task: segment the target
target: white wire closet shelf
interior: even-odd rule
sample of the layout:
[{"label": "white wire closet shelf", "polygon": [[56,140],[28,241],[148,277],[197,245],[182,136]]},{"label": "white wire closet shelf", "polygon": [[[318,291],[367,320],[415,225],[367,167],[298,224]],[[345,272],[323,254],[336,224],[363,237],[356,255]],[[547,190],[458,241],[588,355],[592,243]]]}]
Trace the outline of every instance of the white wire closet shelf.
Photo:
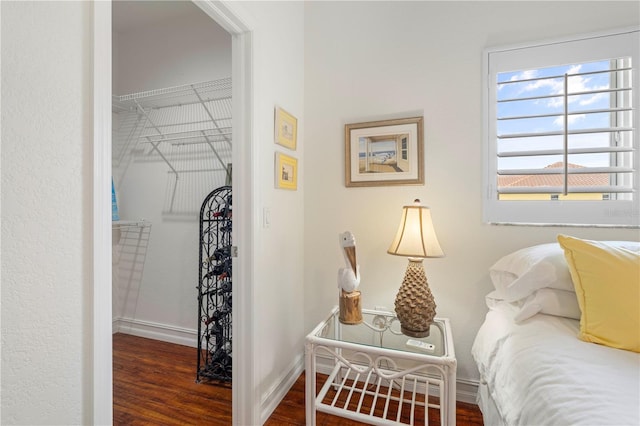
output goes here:
[{"label": "white wire closet shelf", "polygon": [[[122,182],[132,161],[141,162],[164,162],[168,168],[167,197],[163,211],[170,213],[191,212],[202,198],[200,192],[208,193],[212,187],[224,185],[230,181],[230,167],[232,151],[232,90],[231,77],[222,79],[113,96],[114,127],[112,160],[116,187]],[[194,185],[203,190],[197,191],[193,201],[187,193],[186,187],[193,189]]]}]

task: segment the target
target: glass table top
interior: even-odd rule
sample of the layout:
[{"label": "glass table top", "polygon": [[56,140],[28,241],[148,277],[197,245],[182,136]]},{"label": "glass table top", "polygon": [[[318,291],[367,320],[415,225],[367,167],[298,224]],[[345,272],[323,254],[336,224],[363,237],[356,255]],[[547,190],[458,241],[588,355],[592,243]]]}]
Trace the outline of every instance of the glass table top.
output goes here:
[{"label": "glass table top", "polygon": [[336,308],[332,314],[316,332],[316,337],[338,341],[414,353],[440,357],[445,356],[446,347],[444,339],[444,323],[436,318],[430,329],[429,337],[417,338],[404,335],[401,331],[399,322],[392,312],[362,309],[363,322],[356,325],[343,324],[339,322],[339,312]]}]

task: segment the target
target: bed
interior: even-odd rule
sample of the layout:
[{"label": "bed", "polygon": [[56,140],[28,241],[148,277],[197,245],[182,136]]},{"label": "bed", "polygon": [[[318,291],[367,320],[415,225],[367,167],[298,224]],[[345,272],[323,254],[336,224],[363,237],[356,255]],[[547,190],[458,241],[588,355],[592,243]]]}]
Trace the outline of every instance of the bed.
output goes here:
[{"label": "bed", "polygon": [[[600,283],[607,280],[606,291],[619,299],[611,300],[589,288],[587,281],[598,276],[593,270],[585,272],[579,268],[596,268],[604,255],[596,251],[597,257],[575,265],[571,251],[558,242],[523,249],[502,258],[491,268],[490,273],[495,290],[486,297],[489,310],[473,344],[472,353],[480,374],[478,401],[486,425],[640,425],[640,279],[640,244],[636,242],[609,242],[595,242],[595,248],[620,254],[628,260],[626,266],[619,266],[606,259],[601,267]],[[614,337],[591,326],[589,318],[601,321],[591,305],[601,303],[600,298],[615,304],[614,312],[609,311],[604,319],[613,318]],[[615,324],[615,316],[626,309],[630,310],[620,323]],[[622,324],[625,331],[621,341],[616,335]],[[630,285],[624,292],[616,291],[619,285]],[[591,249],[594,242],[577,240]],[[627,276],[616,275],[626,268]]]}]

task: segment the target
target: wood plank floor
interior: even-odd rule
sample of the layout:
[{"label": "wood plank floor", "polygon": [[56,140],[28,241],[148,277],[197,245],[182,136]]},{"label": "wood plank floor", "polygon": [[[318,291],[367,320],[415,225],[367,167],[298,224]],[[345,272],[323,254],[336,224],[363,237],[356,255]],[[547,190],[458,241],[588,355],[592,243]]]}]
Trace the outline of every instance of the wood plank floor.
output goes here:
[{"label": "wood plank floor", "polygon": [[120,333],[113,335],[113,353],[114,425],[231,425],[231,387],[195,383],[197,349]]},{"label": "wood plank floor", "polygon": [[[114,425],[231,425],[231,386],[214,383],[195,383],[197,349],[118,333],[113,335],[114,411]],[[265,424],[269,426],[305,426],[304,373],[297,380],[280,404]],[[482,426],[482,416],[477,406],[458,402],[457,407],[457,425]],[[321,413],[317,413],[317,426],[352,426],[364,424]],[[438,418],[430,416],[430,424],[437,424]]]}]

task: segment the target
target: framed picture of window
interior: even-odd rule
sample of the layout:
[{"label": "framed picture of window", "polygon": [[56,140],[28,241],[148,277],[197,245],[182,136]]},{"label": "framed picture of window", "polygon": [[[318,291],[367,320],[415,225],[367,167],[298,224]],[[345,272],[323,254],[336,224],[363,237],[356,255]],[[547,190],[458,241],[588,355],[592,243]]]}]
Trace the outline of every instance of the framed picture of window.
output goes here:
[{"label": "framed picture of window", "polygon": [[281,108],[276,106],[275,111],[275,142],[278,144],[295,151],[297,143],[297,119],[292,115]]},{"label": "framed picture of window", "polygon": [[408,118],[349,124],[345,124],[345,186],[350,187],[401,185],[419,185],[424,184],[424,166],[423,117]]},{"label": "framed picture of window", "polygon": [[276,188],[293,190],[297,190],[297,184],[298,170],[297,159],[276,151],[275,164],[275,174]]}]

